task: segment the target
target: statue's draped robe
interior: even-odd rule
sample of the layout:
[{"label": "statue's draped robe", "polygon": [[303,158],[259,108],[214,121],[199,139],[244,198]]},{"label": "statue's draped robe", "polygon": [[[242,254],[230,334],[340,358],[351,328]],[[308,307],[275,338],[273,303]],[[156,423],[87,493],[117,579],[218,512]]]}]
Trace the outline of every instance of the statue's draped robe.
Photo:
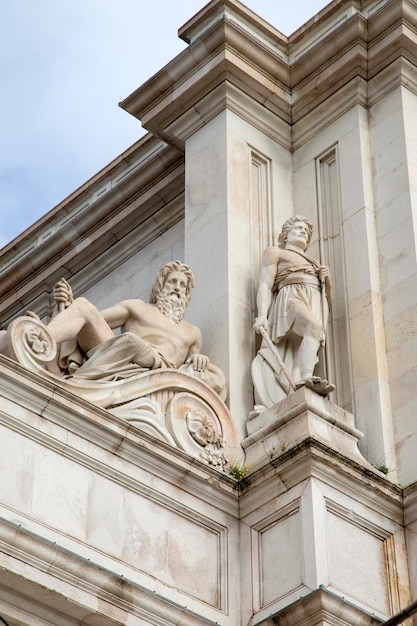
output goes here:
[{"label": "statue's draped robe", "polygon": [[109,339],[91,350],[87,355],[88,359],[84,363],[73,375],[72,378],[78,380],[90,380],[115,381],[130,377],[150,369],[143,366],[143,359],[147,360],[153,356],[156,363],[162,360],[163,366],[171,369],[175,366],[166,360],[157,350],[146,341],[130,332],[126,332]]},{"label": "statue's draped robe", "polygon": [[[143,367],[141,360],[146,357],[147,363],[150,356],[154,357],[156,363],[162,362],[161,369],[175,369],[175,365],[167,360],[156,348],[143,339],[130,332],[125,332],[102,343],[88,353],[86,361],[67,378],[75,382],[84,382],[93,381],[106,383],[119,381],[149,371],[150,367]],[[225,380],[221,370],[210,363],[205,371],[195,371],[191,363],[185,363],[178,369],[207,384],[221,396],[225,398],[226,391]]]},{"label": "statue's draped robe", "polygon": [[[268,334],[277,348],[287,370],[295,381],[300,380],[301,376],[298,360],[298,349],[302,338],[293,332],[293,326],[297,316],[302,310],[305,315],[314,317],[320,324],[322,329],[320,341],[324,344],[328,313],[328,308],[326,299],[322,297],[321,286],[318,276],[320,265],[317,261],[300,252],[286,250],[279,261],[272,291],[273,297],[268,316]],[[255,404],[270,407],[283,399],[288,395],[289,387],[288,381],[281,369],[276,358],[264,340],[257,355],[252,364],[252,375],[255,391]]]}]

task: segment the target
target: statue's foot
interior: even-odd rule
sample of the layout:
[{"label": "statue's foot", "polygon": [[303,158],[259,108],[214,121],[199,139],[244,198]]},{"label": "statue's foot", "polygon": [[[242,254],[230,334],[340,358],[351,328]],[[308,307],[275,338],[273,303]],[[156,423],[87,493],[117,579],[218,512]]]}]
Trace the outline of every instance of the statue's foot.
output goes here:
[{"label": "statue's foot", "polygon": [[310,389],[314,391],[320,395],[326,397],[327,395],[335,390],[335,385],[329,383],[326,379],[322,379],[319,377],[314,376],[309,378],[304,381],[305,386]]},{"label": "statue's foot", "polygon": [[249,420],[256,418],[259,415],[266,410],[266,407],[263,405],[255,405],[254,408],[254,410],[249,413]]},{"label": "statue's foot", "polygon": [[[304,386],[307,386],[312,389],[312,385],[315,385],[321,382],[321,378],[316,376],[312,376],[304,380],[302,380],[296,383],[296,389],[298,389]],[[309,384],[307,385],[307,380]]]}]

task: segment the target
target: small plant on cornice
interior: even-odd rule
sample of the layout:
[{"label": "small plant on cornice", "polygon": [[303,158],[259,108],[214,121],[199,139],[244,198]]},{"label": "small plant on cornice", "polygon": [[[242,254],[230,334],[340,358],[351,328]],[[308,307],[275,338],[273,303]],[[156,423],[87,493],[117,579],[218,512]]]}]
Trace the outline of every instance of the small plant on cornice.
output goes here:
[{"label": "small plant on cornice", "polygon": [[230,475],[238,481],[242,480],[247,474],[249,470],[248,466],[240,463],[234,462],[231,466],[230,464],[229,471]]},{"label": "small plant on cornice", "polygon": [[384,454],[383,456],[377,459],[373,465],[373,467],[379,471],[380,472],[386,475],[391,471],[385,463],[386,459],[385,461]]}]

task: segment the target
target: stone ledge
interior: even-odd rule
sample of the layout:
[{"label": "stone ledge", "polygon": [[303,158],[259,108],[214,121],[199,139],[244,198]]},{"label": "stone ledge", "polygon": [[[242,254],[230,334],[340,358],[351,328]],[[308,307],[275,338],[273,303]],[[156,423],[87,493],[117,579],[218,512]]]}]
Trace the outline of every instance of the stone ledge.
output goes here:
[{"label": "stone ledge", "polygon": [[[78,463],[108,476],[114,481],[130,487],[137,482],[137,477],[145,471],[154,476],[158,483],[176,485],[180,483],[182,490],[206,500],[210,492],[210,501],[221,509],[225,509],[237,515],[237,502],[236,481],[231,477],[214,469],[183,451],[157,439],[124,420],[46,380],[40,380],[38,376],[0,354],[0,398],[4,398],[6,403],[0,416],[0,421],[13,430]],[[126,461],[132,465],[128,474],[123,470]]]},{"label": "stone ledge", "polygon": [[285,452],[269,457],[261,467],[253,468],[249,467],[249,474],[239,483],[240,493],[240,509],[242,517],[257,509],[262,504],[311,478],[315,478],[351,497],[368,507],[401,525],[403,524],[403,492],[400,486],[394,484],[374,468],[368,468],[337,451],[314,438],[309,438],[289,448]]},{"label": "stone ledge", "polygon": [[404,522],[406,526],[416,522],[417,520],[417,481],[404,489]]},{"label": "stone ledge", "polygon": [[[222,612],[212,619],[198,615],[188,608],[161,596],[156,590],[157,581],[150,581],[149,590],[126,578],[119,572],[112,572],[87,559],[75,554],[8,521],[0,518],[0,543],[1,547],[0,568],[2,583],[0,589],[0,600],[6,597],[11,620],[19,612],[20,618],[26,606],[29,611],[26,616],[28,624],[68,625],[67,617],[74,618],[74,624],[109,626],[118,626],[122,623],[154,624],[156,620],[183,626],[199,626],[216,625],[221,618],[222,624],[234,626]],[[36,568],[37,583],[34,583],[33,568]],[[132,617],[140,618],[141,622],[129,621]],[[34,622],[35,617],[42,620]]]},{"label": "stone ledge", "polygon": [[331,626],[346,626],[347,623],[351,626],[375,626],[382,624],[382,620],[377,619],[372,615],[359,609],[340,597],[328,591],[324,588],[320,588],[289,606],[274,616],[260,622],[253,623],[253,626],[295,626],[318,626],[322,625]]}]

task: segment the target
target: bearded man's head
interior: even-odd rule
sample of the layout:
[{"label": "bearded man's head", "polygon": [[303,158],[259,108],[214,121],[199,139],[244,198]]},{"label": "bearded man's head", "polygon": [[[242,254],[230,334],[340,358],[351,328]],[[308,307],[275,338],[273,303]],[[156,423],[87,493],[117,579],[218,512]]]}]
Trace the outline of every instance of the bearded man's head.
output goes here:
[{"label": "bearded man's head", "polygon": [[177,323],[183,319],[184,313],[191,297],[194,285],[194,276],[188,265],[184,264],[179,261],[174,261],[166,264],[159,272],[156,279],[152,287],[150,298],[150,303],[156,304],[160,312]]}]

